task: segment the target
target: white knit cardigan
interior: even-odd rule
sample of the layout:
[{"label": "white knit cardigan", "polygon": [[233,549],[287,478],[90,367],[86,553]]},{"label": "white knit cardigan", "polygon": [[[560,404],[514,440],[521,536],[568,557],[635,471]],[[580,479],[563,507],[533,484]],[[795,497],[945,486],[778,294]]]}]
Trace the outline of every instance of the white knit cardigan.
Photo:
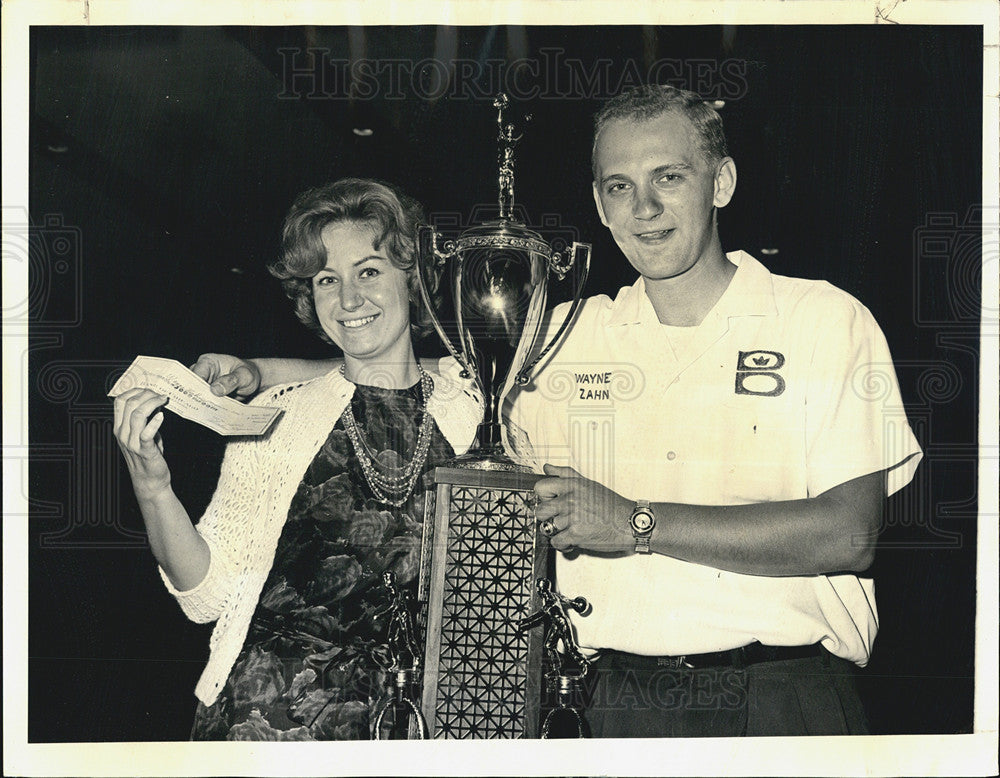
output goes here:
[{"label": "white knit cardigan", "polygon": [[[205,578],[191,590],[178,591],[160,568],[162,580],[190,620],[200,623],[218,620],[210,639],[210,657],[194,691],[199,700],[209,706],[216,700],[242,648],[264,584],[272,566],[276,547],[293,497],[302,476],[353,395],[354,386],[337,371],[307,382],[274,388],[256,397],[252,404],[282,408],[284,413],[265,437],[237,438],[227,445],[215,494],[196,527],[210,549],[210,563]],[[441,369],[455,377],[432,373],[434,389],[426,407],[457,454],[469,448],[482,415],[482,400],[469,381],[460,381],[453,360],[442,360]]]}]

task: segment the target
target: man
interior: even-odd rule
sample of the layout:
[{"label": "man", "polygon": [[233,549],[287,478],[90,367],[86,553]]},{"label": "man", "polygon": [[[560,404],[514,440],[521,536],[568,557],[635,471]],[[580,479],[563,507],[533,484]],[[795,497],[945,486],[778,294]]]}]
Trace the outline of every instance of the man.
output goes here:
[{"label": "man", "polygon": [[[922,454],[906,422],[885,339],[865,307],[830,284],[774,276],[745,252],[723,253],[717,229],[718,213],[732,198],[737,180],[718,114],[692,93],[663,85],[633,89],[610,101],[596,117],[593,153],[594,197],[601,219],[640,278],[612,299],[603,295],[585,300],[565,341],[539,369],[535,383],[509,398],[507,411],[512,447],[547,474],[536,484],[538,521],[557,551],[557,588],[567,597],[583,596],[593,605],[588,615],[571,614],[580,647],[592,656],[587,719],[596,737],[864,734],[866,720],[854,688],[853,665],[866,665],[878,625],[872,581],[860,575],[871,565],[884,499],[909,481]],[[209,358],[199,371],[213,379],[223,370]],[[257,378],[228,376],[224,391]],[[567,315],[564,305],[553,312],[553,322]]]},{"label": "man", "polygon": [[[612,299],[602,296],[586,300],[563,347],[540,369],[537,386],[514,397],[508,411],[514,440],[532,449],[550,477],[538,481],[538,519],[558,551],[557,583],[564,596],[584,595],[593,605],[590,616],[573,618],[581,646],[598,651],[589,719],[596,736],[624,736],[864,733],[866,720],[853,688],[852,664],[865,665],[878,626],[871,580],[857,577],[871,565],[885,495],[909,482],[921,454],[905,420],[887,346],[870,313],[850,296],[822,282],[776,277],[743,251],[725,255],[717,231],[717,214],[732,198],[737,178],[718,114],[692,93],[655,85],[630,91],[607,103],[595,120],[593,195],[602,221],[641,278]],[[876,371],[886,395],[864,396]]]}]

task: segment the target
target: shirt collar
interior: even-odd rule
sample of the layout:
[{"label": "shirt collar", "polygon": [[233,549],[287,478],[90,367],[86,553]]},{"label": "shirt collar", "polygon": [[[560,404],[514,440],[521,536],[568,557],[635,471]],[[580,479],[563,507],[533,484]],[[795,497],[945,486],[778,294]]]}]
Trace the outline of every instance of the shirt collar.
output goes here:
[{"label": "shirt collar", "polygon": [[[744,251],[727,252],[727,259],[738,267],[726,290],[705,318],[726,319],[739,316],[773,315],[776,311],[771,273],[756,259]],[[644,278],[640,276],[634,284],[621,289],[612,304],[611,313],[607,320],[607,326],[647,323],[658,323],[658,318],[645,290]]]}]

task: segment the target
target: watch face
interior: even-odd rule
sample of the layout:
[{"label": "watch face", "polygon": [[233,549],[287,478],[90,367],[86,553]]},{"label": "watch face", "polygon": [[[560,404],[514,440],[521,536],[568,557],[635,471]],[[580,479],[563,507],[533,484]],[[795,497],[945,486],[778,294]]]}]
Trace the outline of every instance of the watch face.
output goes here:
[{"label": "watch face", "polygon": [[637,510],[632,514],[630,522],[633,530],[638,533],[644,533],[650,531],[654,525],[654,520],[653,516],[649,511]]}]

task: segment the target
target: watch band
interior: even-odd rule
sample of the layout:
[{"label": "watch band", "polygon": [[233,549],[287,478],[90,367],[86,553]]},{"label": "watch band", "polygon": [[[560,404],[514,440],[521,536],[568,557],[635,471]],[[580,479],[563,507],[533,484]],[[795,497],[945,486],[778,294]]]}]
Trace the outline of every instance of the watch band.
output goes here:
[{"label": "watch band", "polygon": [[651,554],[651,549],[650,545],[652,532],[656,523],[655,516],[648,500],[637,500],[629,520],[635,543],[634,552],[640,554]]}]

